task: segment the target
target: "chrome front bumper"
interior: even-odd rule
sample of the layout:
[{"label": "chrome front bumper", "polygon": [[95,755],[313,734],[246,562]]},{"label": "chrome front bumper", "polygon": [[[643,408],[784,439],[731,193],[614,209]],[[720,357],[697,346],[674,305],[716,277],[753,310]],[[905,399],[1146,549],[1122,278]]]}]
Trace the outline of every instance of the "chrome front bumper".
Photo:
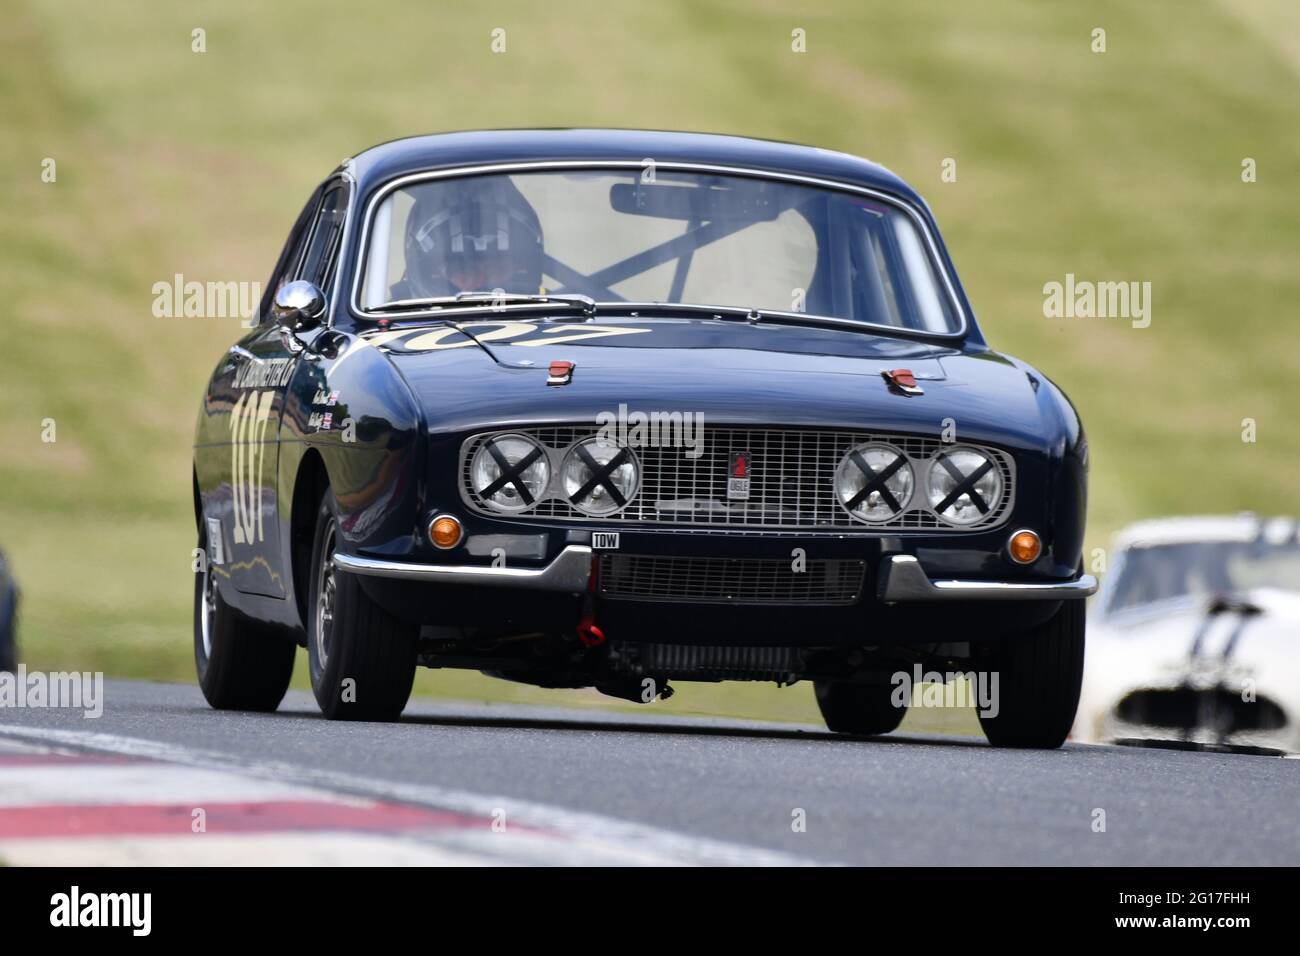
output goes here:
[{"label": "chrome front bumper", "polygon": [[[589,587],[593,551],[587,545],[568,545],[550,564],[539,568],[522,568],[411,563],[340,554],[334,556],[335,568],[354,574],[433,583],[463,584],[578,593]],[[1086,574],[1073,581],[1040,583],[1032,582],[1001,582],[930,579],[914,555],[884,555],[879,568],[878,598],[885,603],[954,601],[1082,599],[1092,594],[1098,589],[1095,577]]]},{"label": "chrome front bumper", "polygon": [[878,597],[886,603],[952,601],[978,601],[1001,600],[1008,601],[1082,599],[1094,593],[1098,585],[1095,577],[1085,574],[1072,581],[1039,583],[930,579],[914,555],[885,555],[881,562],[878,577]]},{"label": "chrome front bumper", "polygon": [[334,556],[334,567],[355,574],[425,582],[493,586],[578,593],[587,590],[591,573],[592,549],[584,545],[568,545],[550,564],[540,568],[525,568],[407,563],[340,554]]}]

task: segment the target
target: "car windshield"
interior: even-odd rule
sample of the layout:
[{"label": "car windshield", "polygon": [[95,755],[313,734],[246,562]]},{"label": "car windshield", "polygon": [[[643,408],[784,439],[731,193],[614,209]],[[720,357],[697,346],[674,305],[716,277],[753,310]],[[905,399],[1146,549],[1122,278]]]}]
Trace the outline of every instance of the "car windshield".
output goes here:
[{"label": "car windshield", "polygon": [[1126,551],[1122,574],[1116,582],[1109,609],[1113,612],[1169,599],[1187,597],[1206,597],[1267,587],[1300,592],[1300,544],[1294,541],[1278,543],[1217,541],[1134,547]]},{"label": "car windshield", "polygon": [[547,171],[438,178],[404,186],[389,193],[373,212],[359,303],[365,311],[408,300],[449,299],[468,292],[586,295],[600,302],[668,303],[753,308],[766,312],[798,312],[925,332],[959,332],[961,324],[928,243],[912,216],[898,205],[856,193],[752,177],[660,170],[653,176],[649,167],[626,170]]}]

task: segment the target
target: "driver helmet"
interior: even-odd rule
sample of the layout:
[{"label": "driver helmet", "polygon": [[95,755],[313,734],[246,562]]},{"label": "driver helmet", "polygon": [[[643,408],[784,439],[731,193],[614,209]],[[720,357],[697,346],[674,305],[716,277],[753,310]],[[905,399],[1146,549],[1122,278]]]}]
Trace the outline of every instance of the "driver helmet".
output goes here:
[{"label": "driver helmet", "polygon": [[494,177],[434,184],[415,203],[408,218],[405,244],[407,281],[413,294],[423,297],[455,295],[464,292],[489,292],[499,289],[509,292],[534,294],[542,291],[542,234],[537,213],[509,179]]}]

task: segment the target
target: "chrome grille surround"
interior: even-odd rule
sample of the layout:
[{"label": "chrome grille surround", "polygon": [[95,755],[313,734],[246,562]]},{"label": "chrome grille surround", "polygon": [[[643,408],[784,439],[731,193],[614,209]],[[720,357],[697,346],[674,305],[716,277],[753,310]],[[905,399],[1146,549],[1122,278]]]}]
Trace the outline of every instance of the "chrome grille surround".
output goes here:
[{"label": "chrome grille surround", "polygon": [[[595,424],[510,428],[473,435],[462,444],[460,455],[460,491],[466,506],[475,513],[518,520],[545,519],[574,523],[710,529],[877,533],[887,531],[977,532],[996,528],[1008,520],[1015,497],[1015,463],[1002,449],[965,441],[950,445],[930,437],[807,428],[705,426],[702,455],[691,460],[685,447],[633,447],[640,469],[639,493],[620,511],[594,518],[578,511],[564,498],[555,478],[535,507],[523,512],[503,512],[493,509],[473,492],[468,469],[474,453],[485,441],[500,435],[524,433],[540,441],[551,457],[552,475],[558,475],[565,454],[575,443],[598,433]],[[835,470],[848,450],[870,441],[890,445],[906,455],[915,473],[915,491],[907,509],[889,520],[870,523],[853,518],[839,502],[834,489]],[[930,509],[924,493],[928,470],[937,452],[967,446],[990,456],[1002,475],[1003,495],[979,522],[959,527],[942,519]],[[751,485],[749,501],[727,501],[728,464],[733,451],[751,452]]]},{"label": "chrome grille surround", "polygon": [[688,557],[602,553],[599,560],[598,589],[603,596],[615,599],[685,603],[709,603],[759,605],[849,605],[856,602],[861,594],[865,570],[865,561],[848,559],[807,559],[805,569],[795,572],[790,559]]}]

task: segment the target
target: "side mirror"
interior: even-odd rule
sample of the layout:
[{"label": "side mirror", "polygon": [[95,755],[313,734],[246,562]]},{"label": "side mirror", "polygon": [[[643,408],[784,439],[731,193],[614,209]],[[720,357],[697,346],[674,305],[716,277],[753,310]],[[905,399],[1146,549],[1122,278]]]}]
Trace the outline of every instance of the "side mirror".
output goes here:
[{"label": "side mirror", "polygon": [[279,288],[275,294],[271,312],[274,320],[284,330],[291,333],[307,331],[317,327],[325,314],[326,304],[325,296],[317,286],[307,280],[298,280],[287,283]]}]

